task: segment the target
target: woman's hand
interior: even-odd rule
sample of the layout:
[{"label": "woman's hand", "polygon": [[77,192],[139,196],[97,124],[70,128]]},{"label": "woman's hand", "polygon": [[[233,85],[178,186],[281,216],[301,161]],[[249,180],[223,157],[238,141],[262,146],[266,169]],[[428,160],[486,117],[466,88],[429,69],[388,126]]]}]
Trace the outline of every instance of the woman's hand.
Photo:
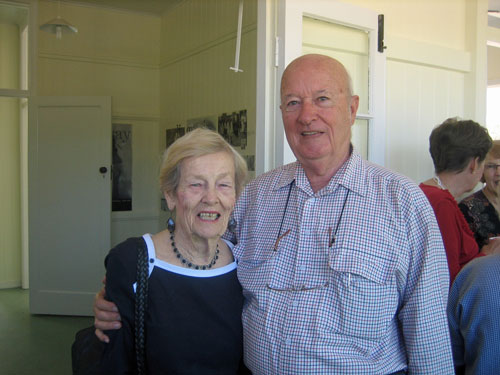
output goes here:
[{"label": "woman's hand", "polygon": [[95,316],[94,325],[96,329],[95,333],[100,341],[108,343],[110,338],[102,331],[108,330],[112,330],[121,328],[121,318],[117,308],[115,304],[105,299],[105,291],[104,287],[96,294],[93,307],[94,314]]}]

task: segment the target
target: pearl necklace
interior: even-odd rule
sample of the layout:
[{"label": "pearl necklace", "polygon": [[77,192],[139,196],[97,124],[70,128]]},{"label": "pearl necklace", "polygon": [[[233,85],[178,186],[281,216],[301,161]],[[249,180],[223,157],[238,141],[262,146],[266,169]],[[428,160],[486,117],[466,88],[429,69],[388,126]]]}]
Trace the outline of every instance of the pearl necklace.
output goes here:
[{"label": "pearl necklace", "polygon": [[446,190],[447,190],[447,189],[441,181],[439,177],[437,175],[433,177],[433,179],[441,189]]},{"label": "pearl necklace", "polygon": [[219,248],[217,243],[217,245],[215,253],[210,263],[203,265],[199,265],[192,262],[186,259],[180,252],[175,245],[174,235],[174,231],[170,231],[170,235],[171,234],[170,238],[173,251],[176,255],[176,256],[182,264],[182,265],[198,270],[204,270],[211,269],[216,263],[219,257],[218,255],[219,253]]}]

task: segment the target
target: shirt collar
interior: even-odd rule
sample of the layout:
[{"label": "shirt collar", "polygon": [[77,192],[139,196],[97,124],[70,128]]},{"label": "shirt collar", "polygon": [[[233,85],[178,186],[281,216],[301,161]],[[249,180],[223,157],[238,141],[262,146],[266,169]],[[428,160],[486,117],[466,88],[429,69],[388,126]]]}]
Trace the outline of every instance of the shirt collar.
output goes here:
[{"label": "shirt collar", "polygon": [[362,196],[366,196],[367,186],[365,177],[366,173],[366,163],[358,152],[353,148],[351,155],[332,178],[329,183],[325,188],[328,193],[333,192],[338,184]]},{"label": "shirt collar", "polygon": [[[366,194],[367,187],[364,179],[366,167],[365,162],[357,151],[353,148],[350,156],[337,172],[332,178],[326,187],[319,192],[321,194],[327,194],[331,193],[340,185],[362,196]],[[276,190],[287,186],[295,180],[297,186],[303,190],[308,191],[312,191],[304,170],[300,163],[297,161],[284,166],[283,170],[279,179],[276,184]]]}]

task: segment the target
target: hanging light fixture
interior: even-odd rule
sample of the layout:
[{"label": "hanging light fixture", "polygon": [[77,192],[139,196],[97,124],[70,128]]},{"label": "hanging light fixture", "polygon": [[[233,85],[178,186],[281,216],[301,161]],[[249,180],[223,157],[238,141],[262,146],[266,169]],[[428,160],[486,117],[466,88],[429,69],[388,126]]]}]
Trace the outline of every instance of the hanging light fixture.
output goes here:
[{"label": "hanging light fixture", "polygon": [[61,39],[63,33],[77,33],[78,31],[76,27],[72,25],[67,21],[60,17],[60,1],[58,1],[58,8],[57,17],[41,25],[40,26],[40,30],[45,31],[49,33],[56,34],[56,39]]}]

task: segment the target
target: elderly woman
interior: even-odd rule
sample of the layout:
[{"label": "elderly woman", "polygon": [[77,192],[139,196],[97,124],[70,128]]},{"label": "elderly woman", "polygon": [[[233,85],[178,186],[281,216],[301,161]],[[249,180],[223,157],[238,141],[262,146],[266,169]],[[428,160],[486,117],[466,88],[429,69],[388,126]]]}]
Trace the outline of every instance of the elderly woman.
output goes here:
[{"label": "elderly woman", "polygon": [[452,283],[455,277],[463,266],[475,257],[491,254],[495,252],[500,252],[500,241],[492,241],[479,249],[472,232],[458,207],[457,198],[467,192],[472,190],[479,181],[483,173],[485,158],[492,145],[492,141],[486,129],[475,122],[470,120],[458,120],[454,118],[447,120],[433,130],[430,136],[430,151],[435,169],[435,177],[419,184],[434,210],[444,243],[450,274],[450,283]]},{"label": "elderly woman", "polygon": [[500,140],[495,140],[492,148],[486,157],[483,175],[481,181],[485,184],[483,189],[471,195],[460,202],[459,206],[463,214],[474,234],[477,244],[481,247],[487,244],[490,238],[500,236]]},{"label": "elderly woman", "polygon": [[[175,219],[169,219],[167,229],[153,235],[147,234],[143,235],[153,267],[149,277],[148,306],[146,322],[146,366],[149,374],[181,373],[186,374],[236,374],[242,357],[242,333],[241,314],[243,299],[241,288],[236,275],[236,265],[232,255],[232,244],[221,239],[228,226],[228,221],[237,197],[242,190],[247,172],[245,160],[219,135],[206,129],[197,129],[175,141],[164,154],[160,174],[160,185],[170,210],[175,213]],[[109,340],[102,365],[105,374],[127,374],[135,372],[134,348],[134,288],[137,259],[136,241],[129,239],[112,249],[106,259],[106,297],[117,305],[121,315],[122,329],[108,332]]]}]

